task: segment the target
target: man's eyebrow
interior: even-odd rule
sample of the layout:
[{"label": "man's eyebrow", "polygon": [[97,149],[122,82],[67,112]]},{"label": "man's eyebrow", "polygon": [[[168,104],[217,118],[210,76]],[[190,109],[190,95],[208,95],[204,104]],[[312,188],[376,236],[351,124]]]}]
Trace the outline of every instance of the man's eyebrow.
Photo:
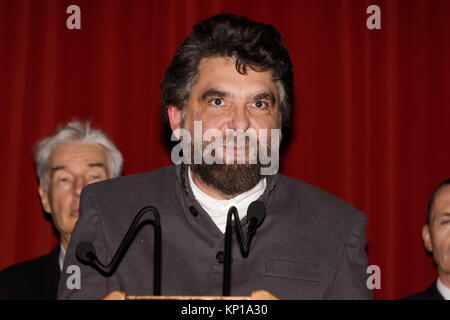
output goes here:
[{"label": "man's eyebrow", "polygon": [[[62,165],[60,166],[56,166],[52,168],[51,167],[51,172],[54,172],[60,170],[67,170],[67,166]],[[86,166],[91,167],[104,167],[105,169],[105,165],[103,163],[99,162],[97,163],[90,163]]]},{"label": "man's eyebrow", "polygon": [[438,222],[442,220],[440,219],[446,219],[450,217],[450,212],[438,213],[440,212],[435,212],[433,217],[432,218],[433,221],[437,221]]},{"label": "man's eyebrow", "polygon": [[65,166],[58,166],[51,168],[51,172],[54,172],[60,170],[65,170],[68,168]]},{"label": "man's eyebrow", "polygon": [[223,98],[228,96],[229,95],[225,92],[215,89],[209,89],[202,94],[200,98],[200,101],[203,101],[211,97],[218,97]]},{"label": "man's eyebrow", "polygon": [[257,94],[254,96],[253,97],[254,100],[262,100],[266,99],[271,101],[273,105],[275,103],[276,99],[275,100],[275,95],[271,92],[263,92],[258,94]]},{"label": "man's eyebrow", "polygon": [[89,162],[88,167],[105,167],[105,166],[104,164],[99,162],[100,163],[90,163]]}]

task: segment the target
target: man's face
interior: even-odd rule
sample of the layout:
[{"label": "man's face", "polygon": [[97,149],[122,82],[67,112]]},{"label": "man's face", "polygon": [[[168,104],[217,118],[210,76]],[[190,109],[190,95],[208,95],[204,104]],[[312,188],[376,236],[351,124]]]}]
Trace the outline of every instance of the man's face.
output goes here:
[{"label": "man's face", "polygon": [[438,190],[435,196],[430,217],[430,225],[424,226],[423,233],[423,237],[425,246],[428,251],[432,252],[434,261],[437,265],[439,275],[442,276],[450,277],[450,186],[446,185]]},{"label": "man's face", "polygon": [[44,210],[51,214],[54,225],[61,235],[61,243],[66,247],[70,239],[70,235],[78,219],[79,213],[79,201],[82,188],[87,184],[107,179],[110,175],[107,163],[107,158],[105,150],[101,146],[94,144],[71,143],[57,146],[53,150],[50,157],[49,184],[49,190],[47,191],[40,185],[39,192]]},{"label": "man's face", "polygon": [[[212,57],[203,59],[199,66],[196,80],[191,90],[188,102],[185,108],[185,116],[182,122],[181,111],[173,106],[169,107],[169,115],[172,131],[182,126],[190,131],[192,137],[194,137],[194,121],[201,121],[202,127],[202,134],[209,129],[218,129],[222,134],[224,143],[223,156],[223,163],[227,163],[226,158],[234,154],[235,159],[243,154],[248,161],[249,147],[237,148],[237,142],[234,138],[234,149],[226,148],[227,130],[241,130],[245,132],[250,129],[254,130],[259,138],[258,129],[267,129],[267,133],[270,138],[270,129],[280,129],[279,96],[277,86],[273,79],[272,71],[263,71],[259,72],[247,67],[247,74],[240,74],[236,69],[236,62],[235,58]],[[249,165],[247,160],[246,164],[231,164],[195,165],[191,166],[193,172],[199,175],[206,183],[217,187],[222,193],[230,195],[241,193],[251,188],[260,180],[259,167],[253,165]],[[203,142],[204,147],[211,141]],[[226,182],[228,186],[220,186]]]}]

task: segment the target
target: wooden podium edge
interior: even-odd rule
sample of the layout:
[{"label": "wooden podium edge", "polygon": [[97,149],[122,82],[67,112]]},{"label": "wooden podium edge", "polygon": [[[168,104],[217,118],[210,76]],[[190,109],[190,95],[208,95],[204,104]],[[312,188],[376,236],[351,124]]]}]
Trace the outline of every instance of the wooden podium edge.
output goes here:
[{"label": "wooden podium edge", "polygon": [[127,296],[125,292],[119,291],[113,291],[102,300],[280,300],[275,296],[265,290],[256,290],[251,293],[251,296]]}]

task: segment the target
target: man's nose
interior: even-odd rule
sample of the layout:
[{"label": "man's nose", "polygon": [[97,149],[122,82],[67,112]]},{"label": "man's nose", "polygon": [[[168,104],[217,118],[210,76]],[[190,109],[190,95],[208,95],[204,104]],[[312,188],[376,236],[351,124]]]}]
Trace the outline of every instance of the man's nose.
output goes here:
[{"label": "man's nose", "polygon": [[248,113],[245,106],[238,106],[234,108],[231,119],[230,124],[231,129],[241,129],[245,132],[250,126],[250,121]]},{"label": "man's nose", "polygon": [[87,185],[87,180],[85,177],[81,176],[77,176],[76,178],[75,176],[74,185],[75,194],[78,196],[82,195],[81,194],[82,189]]}]

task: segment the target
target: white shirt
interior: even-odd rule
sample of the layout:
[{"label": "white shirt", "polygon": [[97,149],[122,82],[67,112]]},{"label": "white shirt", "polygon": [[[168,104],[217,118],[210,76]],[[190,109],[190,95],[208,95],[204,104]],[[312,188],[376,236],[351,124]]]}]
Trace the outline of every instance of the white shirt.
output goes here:
[{"label": "white shirt", "polygon": [[441,281],[438,277],[437,284],[437,288],[440,293],[444,298],[446,300],[450,300],[450,288],[446,287]]},{"label": "white shirt", "polygon": [[256,186],[249,190],[229,200],[221,200],[213,198],[202,191],[198,188],[192,179],[190,168],[189,169],[189,179],[191,188],[195,197],[202,207],[208,214],[221,231],[223,234],[225,231],[228,211],[230,207],[234,206],[237,208],[240,220],[241,219],[246,216],[248,207],[252,202],[256,200],[263,194],[266,187],[266,178],[260,180]]},{"label": "white shirt", "polygon": [[66,252],[62,244],[60,244],[59,262],[59,265],[61,272],[63,268],[63,264]]}]

